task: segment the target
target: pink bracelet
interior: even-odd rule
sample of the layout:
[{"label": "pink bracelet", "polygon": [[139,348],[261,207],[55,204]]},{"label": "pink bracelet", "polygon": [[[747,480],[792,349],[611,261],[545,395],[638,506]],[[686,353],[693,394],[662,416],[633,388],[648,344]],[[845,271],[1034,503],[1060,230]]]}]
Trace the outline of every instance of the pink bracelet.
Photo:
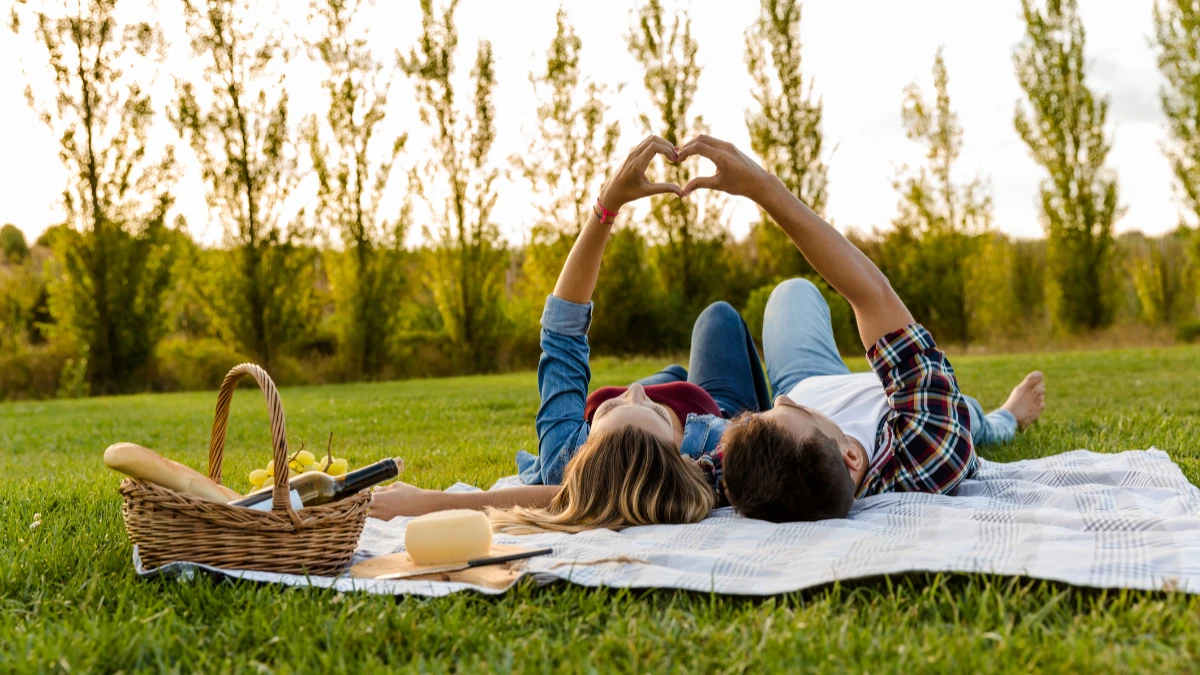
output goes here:
[{"label": "pink bracelet", "polygon": [[595,214],[599,217],[601,225],[614,220],[617,212],[608,210],[601,204],[599,199],[597,199],[594,210]]}]

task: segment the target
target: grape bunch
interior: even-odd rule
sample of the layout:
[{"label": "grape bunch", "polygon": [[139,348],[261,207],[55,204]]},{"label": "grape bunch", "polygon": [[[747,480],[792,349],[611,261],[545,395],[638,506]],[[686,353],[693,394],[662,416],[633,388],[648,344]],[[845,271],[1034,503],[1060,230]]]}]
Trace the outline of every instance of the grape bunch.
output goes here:
[{"label": "grape bunch", "polygon": [[[293,476],[313,471],[323,472],[334,477],[346,474],[349,468],[347,460],[333,457],[331,452],[321,459],[317,459],[312,452],[302,449],[293,454],[289,460],[289,474]],[[265,469],[258,469],[251,471],[248,477],[251,484],[255,490],[270,489],[274,486],[274,459],[267,462]]]}]

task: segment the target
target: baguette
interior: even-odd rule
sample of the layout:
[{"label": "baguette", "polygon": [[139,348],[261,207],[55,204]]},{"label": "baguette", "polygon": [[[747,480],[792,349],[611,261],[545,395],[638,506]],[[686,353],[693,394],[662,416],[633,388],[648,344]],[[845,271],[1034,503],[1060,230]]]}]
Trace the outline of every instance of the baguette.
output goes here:
[{"label": "baguette", "polygon": [[149,449],[132,443],[117,443],[107,448],[104,454],[104,461],[107,466],[132,478],[156,484],[183,493],[189,494],[207,500],[225,503],[243,497],[238,493],[217,483],[206,476],[186,466],[168,459]]}]

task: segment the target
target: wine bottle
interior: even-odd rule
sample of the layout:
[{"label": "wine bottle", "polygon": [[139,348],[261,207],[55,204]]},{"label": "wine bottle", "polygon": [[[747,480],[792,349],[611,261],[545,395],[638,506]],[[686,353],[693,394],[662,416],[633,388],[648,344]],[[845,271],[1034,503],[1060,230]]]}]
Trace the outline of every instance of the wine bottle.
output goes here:
[{"label": "wine bottle", "polygon": [[[400,462],[396,459],[389,458],[337,477],[318,471],[311,471],[291,478],[288,483],[289,495],[293,509],[297,510],[301,508],[320,505],[342,500],[383,481],[396,477],[399,473]],[[241,499],[229,502],[230,505],[268,511],[272,509],[273,490],[265,489]]]}]

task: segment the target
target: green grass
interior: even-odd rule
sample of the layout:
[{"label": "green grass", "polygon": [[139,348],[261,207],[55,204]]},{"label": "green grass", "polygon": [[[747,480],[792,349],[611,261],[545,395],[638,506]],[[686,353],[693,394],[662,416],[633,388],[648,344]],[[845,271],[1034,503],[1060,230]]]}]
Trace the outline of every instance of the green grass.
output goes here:
[{"label": "green grass", "polygon": [[[766,599],[730,598],[670,591],[639,592],[525,584],[496,599],[466,594],[435,600],[348,595],[199,578],[190,582],[137,579],[121,522],[118,477],[101,466],[101,451],[113,441],[132,440],[196,467],[204,467],[214,393],[0,404],[0,672],[37,671],[321,672],[375,670],[541,672],[618,670],[652,672],[871,671],[1179,671],[1200,669],[1200,598],[1171,593],[1097,592],[1024,579],[918,575],[862,582]],[[320,447],[331,430],[336,451],[357,466],[393,452],[406,458],[408,481],[441,489],[459,479],[483,486],[513,471],[513,451],[534,448],[535,377],[523,373],[490,377],[288,389],[282,391],[292,441]],[[1169,452],[1192,481],[1200,484],[1200,348],[955,358],[961,384],[989,407],[998,405],[1018,378],[1035,367],[1047,372],[1050,404],[1045,419],[1016,441],[986,454],[1006,461],[1084,447],[1104,452],[1155,445]],[[243,388],[235,398],[225,467],[229,483],[243,490],[246,472],[266,461],[270,443],[260,394]],[[619,384],[654,370],[657,362],[596,363],[594,385]],[[29,529],[35,513],[41,513],[41,527]]]}]

